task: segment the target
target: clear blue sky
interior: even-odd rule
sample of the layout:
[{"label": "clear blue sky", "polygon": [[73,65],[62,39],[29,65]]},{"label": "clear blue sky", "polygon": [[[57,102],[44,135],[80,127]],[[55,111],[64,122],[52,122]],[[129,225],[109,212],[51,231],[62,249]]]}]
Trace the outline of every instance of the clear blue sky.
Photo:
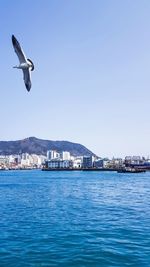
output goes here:
[{"label": "clear blue sky", "polygon": [[[32,136],[54,140],[66,140],[81,143],[100,156],[150,155],[150,0],[71,0],[43,0],[34,1],[0,0],[0,7],[0,59],[1,84],[0,111],[1,121],[0,140],[14,140]],[[23,85],[22,72],[11,67],[19,63],[11,43],[11,33],[16,36],[28,57],[32,59],[35,65],[35,70],[32,74],[32,88],[29,94]]]}]

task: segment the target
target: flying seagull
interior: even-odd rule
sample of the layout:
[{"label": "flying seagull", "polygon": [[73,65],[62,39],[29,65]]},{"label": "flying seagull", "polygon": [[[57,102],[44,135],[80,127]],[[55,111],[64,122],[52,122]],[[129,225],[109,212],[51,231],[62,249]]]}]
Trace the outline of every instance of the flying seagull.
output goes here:
[{"label": "flying seagull", "polygon": [[23,73],[23,77],[26,88],[28,92],[30,91],[31,87],[31,71],[35,70],[34,69],[34,65],[33,62],[29,59],[27,59],[19,43],[15,37],[16,36],[12,35],[12,43],[15,51],[19,59],[20,65],[18,66],[14,66],[14,68],[21,69],[22,69]]}]

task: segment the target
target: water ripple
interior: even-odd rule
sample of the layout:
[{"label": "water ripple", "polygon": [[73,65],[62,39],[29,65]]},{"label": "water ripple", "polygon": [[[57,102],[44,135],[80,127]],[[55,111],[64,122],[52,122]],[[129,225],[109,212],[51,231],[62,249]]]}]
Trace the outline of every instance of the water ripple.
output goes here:
[{"label": "water ripple", "polygon": [[77,172],[62,172],[20,171],[1,172],[0,173],[0,245],[0,267],[33,267],[42,266],[49,267],[53,266],[70,267],[74,266],[79,267],[123,267],[127,266],[136,267],[150,267],[150,234],[149,230],[150,220],[150,174],[146,173],[137,175],[122,175],[117,173]]}]

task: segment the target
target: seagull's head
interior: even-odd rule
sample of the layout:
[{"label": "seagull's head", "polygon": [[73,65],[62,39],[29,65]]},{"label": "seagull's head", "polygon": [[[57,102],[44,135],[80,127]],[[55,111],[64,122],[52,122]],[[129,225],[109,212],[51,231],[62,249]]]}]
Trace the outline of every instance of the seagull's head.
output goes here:
[{"label": "seagull's head", "polygon": [[34,66],[33,62],[29,59],[27,59],[31,68],[31,72],[32,71],[34,70]]}]

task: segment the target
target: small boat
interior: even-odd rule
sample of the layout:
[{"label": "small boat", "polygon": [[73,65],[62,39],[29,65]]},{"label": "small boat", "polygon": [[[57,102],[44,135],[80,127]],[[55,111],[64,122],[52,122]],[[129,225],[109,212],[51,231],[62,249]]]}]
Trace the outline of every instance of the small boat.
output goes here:
[{"label": "small boat", "polygon": [[146,172],[146,170],[145,169],[133,168],[123,168],[121,169],[120,169],[116,172],[121,173],[139,173]]}]

